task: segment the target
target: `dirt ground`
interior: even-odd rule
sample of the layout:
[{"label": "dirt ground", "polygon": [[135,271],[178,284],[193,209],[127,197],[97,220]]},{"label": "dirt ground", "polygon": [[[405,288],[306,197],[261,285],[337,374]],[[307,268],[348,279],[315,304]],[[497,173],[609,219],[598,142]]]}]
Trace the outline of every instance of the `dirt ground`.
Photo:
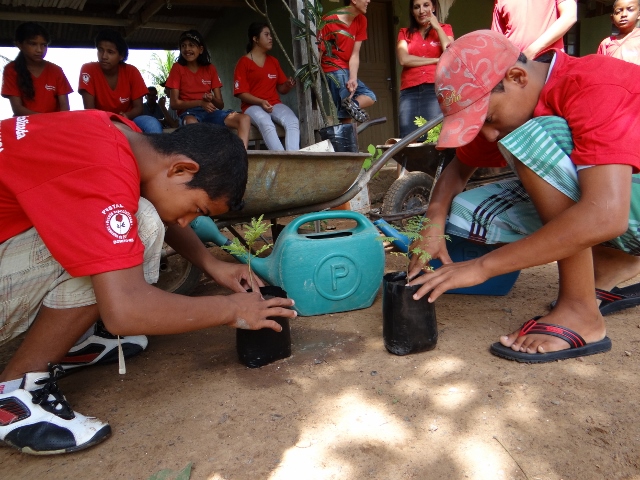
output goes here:
[{"label": "dirt ground", "polygon": [[[487,351],[490,344],[534,315],[543,314],[558,290],[555,265],[551,264],[523,271],[511,292],[504,297],[445,295],[436,304],[439,332],[439,343],[434,351],[400,357],[388,353],[383,346],[380,295],[370,308],[331,315],[299,318],[292,322],[293,356],[259,369],[248,369],[237,362],[234,331],[227,327],[181,335],[150,338],[148,350],[127,362],[128,374],[120,376],[116,365],[87,368],[60,381],[60,386],[76,410],[110,422],[113,436],[99,446],[71,455],[36,458],[0,445],[0,479],[146,479],[164,468],[177,472],[193,461],[192,479],[267,479],[271,480],[360,479],[640,479],[640,426],[638,420],[640,382],[637,374],[640,361],[640,310],[634,308],[606,317],[613,350],[606,354],[542,365],[525,365],[496,358]],[[226,293],[211,282],[202,282],[194,295]],[[4,365],[17,343],[0,348],[0,365]],[[387,271],[396,270],[401,259],[387,255]]]}]

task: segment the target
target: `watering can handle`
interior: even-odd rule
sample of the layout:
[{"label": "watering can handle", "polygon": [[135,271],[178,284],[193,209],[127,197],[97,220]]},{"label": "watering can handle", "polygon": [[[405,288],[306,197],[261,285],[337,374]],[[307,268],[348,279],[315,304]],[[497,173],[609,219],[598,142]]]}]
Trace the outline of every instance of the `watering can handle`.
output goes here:
[{"label": "watering can handle", "polygon": [[296,231],[304,224],[316,221],[332,219],[348,219],[356,221],[361,226],[366,227],[369,220],[363,215],[359,213],[350,211],[331,211],[315,212],[303,215],[295,219],[287,225],[287,228],[291,230]]}]

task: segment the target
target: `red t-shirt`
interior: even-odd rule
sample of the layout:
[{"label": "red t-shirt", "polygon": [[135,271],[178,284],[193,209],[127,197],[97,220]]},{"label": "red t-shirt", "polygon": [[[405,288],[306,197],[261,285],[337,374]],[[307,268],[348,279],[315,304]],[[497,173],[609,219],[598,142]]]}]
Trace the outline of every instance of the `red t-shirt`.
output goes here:
[{"label": "red t-shirt", "polygon": [[112,122],[119,121],[140,132],[136,125],[120,116],[96,110],[87,110],[14,117],[0,122],[0,243],[32,227],[36,229],[54,258],[73,276],[85,276],[142,265],[144,247],[137,233],[136,213],[140,196],[140,177],[137,162],[126,138]]},{"label": "red t-shirt", "polygon": [[18,84],[18,77],[15,67],[15,62],[11,62],[4,68],[1,95],[6,98],[11,97],[20,97],[24,107],[35,112],[44,113],[60,111],[60,106],[58,100],[58,96],[67,95],[73,91],[62,69],[58,66],[45,60],[45,66],[39,77],[31,76],[33,83],[35,94],[33,100],[26,99],[20,90]]},{"label": "red t-shirt", "polygon": [[640,65],[640,29],[636,28],[622,40],[618,40],[615,36],[605,38],[600,44],[597,51],[598,54],[606,55],[639,65]]},{"label": "red t-shirt", "polygon": [[[186,66],[174,62],[166,82],[166,87],[179,90],[179,99],[185,101],[202,100],[204,94],[210,92],[216,88],[220,88],[223,86],[216,69],[212,64],[204,66],[199,66],[198,70],[194,73]],[[178,115],[182,114],[185,110],[179,110]]]},{"label": "red t-shirt", "polygon": [[116,89],[112,90],[98,62],[92,62],[83,65],[80,74],[78,91],[81,92],[84,90],[95,98],[95,108],[101,110],[114,113],[127,112],[131,110],[133,101],[144,96],[148,93],[148,89],[139,71],[135,66],[124,63],[119,64],[118,78]]},{"label": "red t-shirt", "polygon": [[[281,84],[285,83],[288,79],[281,68],[277,59],[267,54],[263,68],[257,65],[254,61],[245,56],[241,57],[235,68],[234,75],[234,95],[237,96],[242,93],[248,93],[264,100],[267,100],[272,106],[281,103],[276,87]],[[241,109],[243,112],[252,105],[242,102]]]},{"label": "red t-shirt", "polygon": [[[322,42],[319,46],[322,51],[322,65],[323,71],[328,72],[349,68],[349,60],[353,51],[356,42],[367,40],[367,20],[365,16],[361,14],[356,16],[348,27],[342,22],[326,24],[320,33],[319,40],[323,39],[335,42],[335,46],[332,49],[332,57],[327,56]],[[345,35],[334,33],[340,30],[345,30],[354,37],[352,38]],[[328,19],[338,19],[337,15],[331,15]],[[337,67],[331,64],[339,65]]]},{"label": "red t-shirt", "polygon": [[[523,51],[546,31],[559,18],[558,5],[565,0],[496,0],[494,8],[491,30],[504,34],[518,48]],[[540,54],[552,49],[564,49],[562,37],[553,44],[542,50]]]},{"label": "red t-shirt", "polygon": [[506,167],[507,163],[497,147],[497,142],[488,142],[482,134],[478,134],[473,141],[466,145],[456,149],[456,156],[461,162],[469,166],[478,168],[495,167]]},{"label": "red t-shirt", "polygon": [[[426,38],[423,38],[420,33],[416,31],[412,34],[408,34],[408,28],[403,28],[399,31],[397,43],[403,40],[407,42],[408,54],[426,58],[439,58],[443,52],[437,31],[432,28],[428,31]],[[401,75],[401,90],[409,88],[426,83],[435,83],[435,72],[437,64],[432,64],[416,67],[403,67]],[[448,36],[453,37],[453,32],[451,26],[447,24],[442,24],[443,31]]]},{"label": "red t-shirt", "polygon": [[[640,170],[640,114],[640,84],[637,80],[640,76],[640,66],[602,55],[590,55],[579,58],[571,57],[556,50],[555,64],[538,100],[533,116],[557,116],[565,119],[571,131],[574,147],[571,158],[575,165],[623,164],[632,166],[635,174]],[[457,149],[458,159],[471,166],[499,166],[491,163],[495,158],[485,146],[492,145],[497,152],[497,144],[490,144],[480,134],[469,144]],[[483,152],[487,160],[482,162]]]}]

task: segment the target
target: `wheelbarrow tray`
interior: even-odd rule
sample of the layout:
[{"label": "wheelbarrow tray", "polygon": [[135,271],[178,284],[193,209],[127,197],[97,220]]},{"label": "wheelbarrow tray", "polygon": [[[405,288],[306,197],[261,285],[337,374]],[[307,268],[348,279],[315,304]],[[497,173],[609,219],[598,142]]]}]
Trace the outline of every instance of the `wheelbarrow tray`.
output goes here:
[{"label": "wheelbarrow tray", "polygon": [[309,206],[311,212],[312,207],[338,198],[352,186],[358,177],[368,153],[333,152],[267,151],[248,151],[248,180],[244,198],[245,206],[241,211],[228,213],[217,218],[223,221],[257,216],[264,214],[269,219],[269,212],[279,212]]}]

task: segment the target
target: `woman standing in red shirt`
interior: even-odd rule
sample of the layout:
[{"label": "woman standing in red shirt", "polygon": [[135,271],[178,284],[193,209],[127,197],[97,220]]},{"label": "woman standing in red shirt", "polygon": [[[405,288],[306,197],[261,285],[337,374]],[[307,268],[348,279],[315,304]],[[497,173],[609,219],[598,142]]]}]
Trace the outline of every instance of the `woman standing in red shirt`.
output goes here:
[{"label": "woman standing in red shirt", "polygon": [[[234,78],[234,95],[240,99],[242,112],[247,114],[260,131],[269,150],[299,150],[300,139],[298,118],[290,108],[281,102],[279,94],[287,94],[295,84],[295,80],[285,75],[277,59],[267,53],[272,49],[273,43],[271,32],[267,24],[258,22],[250,24],[248,32],[249,42],[246,48],[247,54],[240,59],[235,67]],[[274,122],[282,125],[285,131],[285,148],[277,135]]]},{"label": "woman standing in red shirt", "polygon": [[15,116],[35,114],[69,110],[68,94],[74,92],[60,67],[50,62],[44,60],[50,41],[50,37],[47,31],[39,24],[32,22],[27,22],[18,26],[15,33],[15,43],[20,52],[15,59],[4,68],[1,95],[8,98]]},{"label": "woman standing in red shirt", "polygon": [[399,30],[397,45],[397,54],[398,60],[403,69],[401,75],[401,89],[399,107],[400,136],[404,137],[418,128],[414,122],[416,117],[421,116],[428,120],[432,119],[441,113],[437,100],[434,87],[436,65],[444,50],[453,40],[453,32],[451,26],[447,24],[440,24],[437,15],[438,5],[437,0],[409,0],[410,16],[410,27]]}]

